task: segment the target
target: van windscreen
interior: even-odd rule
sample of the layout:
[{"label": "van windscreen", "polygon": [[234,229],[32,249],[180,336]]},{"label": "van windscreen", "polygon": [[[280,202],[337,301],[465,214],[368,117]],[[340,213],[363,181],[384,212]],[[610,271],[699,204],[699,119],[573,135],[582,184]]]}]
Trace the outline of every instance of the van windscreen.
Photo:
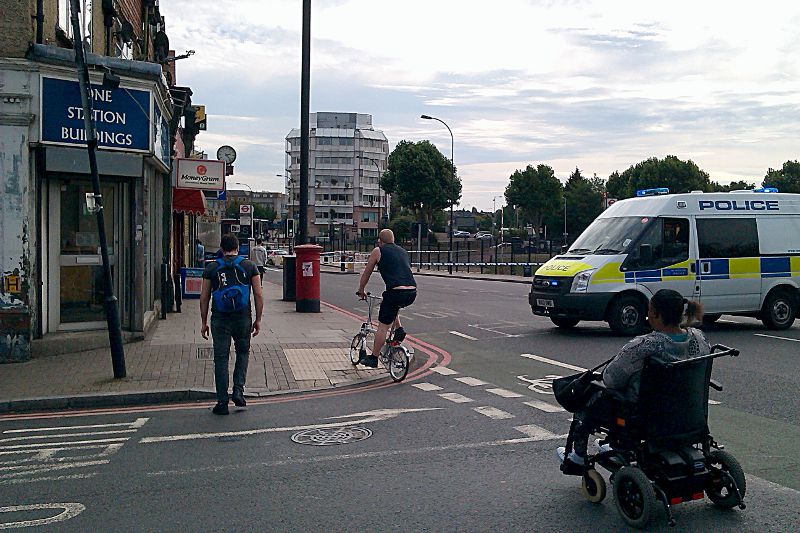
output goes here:
[{"label": "van windscreen", "polygon": [[572,245],[567,253],[571,254],[598,255],[610,255],[626,253],[629,246],[637,239],[652,220],[652,217],[614,217],[597,219],[588,227]]}]

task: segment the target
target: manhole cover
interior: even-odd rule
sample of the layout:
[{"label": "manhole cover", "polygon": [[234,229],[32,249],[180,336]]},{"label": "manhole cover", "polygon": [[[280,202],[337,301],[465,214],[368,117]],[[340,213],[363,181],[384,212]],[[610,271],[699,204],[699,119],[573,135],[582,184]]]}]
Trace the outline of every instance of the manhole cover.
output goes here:
[{"label": "manhole cover", "polygon": [[373,433],[370,429],[362,427],[343,427],[339,428],[311,429],[299,432],[292,435],[291,440],[297,443],[302,444],[318,446],[327,446],[332,445],[347,444],[363,440],[370,437]]},{"label": "manhole cover", "polygon": [[197,353],[196,358],[202,360],[213,360],[214,356],[213,347],[197,347]]}]

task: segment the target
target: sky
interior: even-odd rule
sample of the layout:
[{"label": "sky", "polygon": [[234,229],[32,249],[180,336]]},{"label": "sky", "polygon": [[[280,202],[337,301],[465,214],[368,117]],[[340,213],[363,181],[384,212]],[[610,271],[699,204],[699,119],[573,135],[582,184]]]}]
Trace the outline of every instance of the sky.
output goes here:
[{"label": "sky", "polygon": [[[504,202],[502,195],[512,173],[529,165],[548,164],[563,182],[578,167],[584,176],[606,177],[648,158],[671,155],[693,161],[716,181],[744,180],[759,184],[768,170],[799,158],[800,102],[800,1],[729,2],[716,0],[663,2],[599,0],[311,0],[311,112],[328,111],[370,113],[375,129],[384,131],[392,149],[400,140],[431,140],[449,159],[452,139],[439,122],[419,119],[422,113],[437,117],[448,123],[454,134],[454,158],[463,186],[462,207],[488,210]],[[197,54],[177,62],[177,83],[193,88],[193,103],[206,105],[208,130],[199,134],[195,144],[213,158],[219,145],[231,144],[239,153],[229,185],[240,181],[257,190],[284,191],[285,136],[300,124],[301,0],[161,0],[171,47],[179,54],[191,48]]]}]

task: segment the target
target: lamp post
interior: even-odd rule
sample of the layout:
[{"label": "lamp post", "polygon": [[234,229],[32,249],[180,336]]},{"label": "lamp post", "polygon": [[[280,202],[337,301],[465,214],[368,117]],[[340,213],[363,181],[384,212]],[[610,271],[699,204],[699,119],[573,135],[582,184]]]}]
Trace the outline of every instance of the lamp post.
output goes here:
[{"label": "lamp post", "polygon": [[[451,274],[453,269],[452,264],[453,237],[454,227],[454,212],[453,212],[455,200],[455,193],[451,199],[450,214],[450,228],[448,256],[448,273]],[[427,120],[435,120],[443,124],[447,128],[451,138],[451,163],[454,183],[455,185],[454,147],[454,139],[452,131],[448,125],[442,120],[438,118],[423,114],[420,118]]]},{"label": "lamp post", "polygon": [[379,228],[383,219],[382,209],[385,209],[387,224],[388,226],[388,194],[384,191],[384,198],[383,205],[381,205],[380,195],[380,191],[384,190],[380,186],[380,180],[381,170],[379,165],[376,159],[368,158],[361,156],[357,156],[357,159],[362,160],[367,160],[371,162],[375,165],[378,172],[379,196]]},{"label": "lamp post", "polygon": [[[500,242],[503,243],[503,237],[504,215],[504,210],[501,204],[501,217],[500,238]],[[496,216],[496,198],[504,198],[504,195],[498,195],[493,197],[493,217]],[[494,220],[493,223],[494,225]]]},{"label": "lamp post", "polygon": [[564,230],[563,235],[564,243],[563,243],[566,247],[567,243],[567,239],[568,235],[567,230],[567,200],[566,196],[563,197],[564,203]]}]

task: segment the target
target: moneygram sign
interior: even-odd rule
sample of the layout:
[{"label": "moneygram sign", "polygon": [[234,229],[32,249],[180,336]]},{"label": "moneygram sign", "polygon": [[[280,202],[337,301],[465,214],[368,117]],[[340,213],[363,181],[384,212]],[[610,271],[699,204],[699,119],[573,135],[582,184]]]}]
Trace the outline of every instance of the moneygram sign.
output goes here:
[{"label": "moneygram sign", "polygon": [[176,184],[177,188],[191,189],[220,190],[224,190],[224,182],[225,164],[221,161],[178,158],[176,168]]}]

